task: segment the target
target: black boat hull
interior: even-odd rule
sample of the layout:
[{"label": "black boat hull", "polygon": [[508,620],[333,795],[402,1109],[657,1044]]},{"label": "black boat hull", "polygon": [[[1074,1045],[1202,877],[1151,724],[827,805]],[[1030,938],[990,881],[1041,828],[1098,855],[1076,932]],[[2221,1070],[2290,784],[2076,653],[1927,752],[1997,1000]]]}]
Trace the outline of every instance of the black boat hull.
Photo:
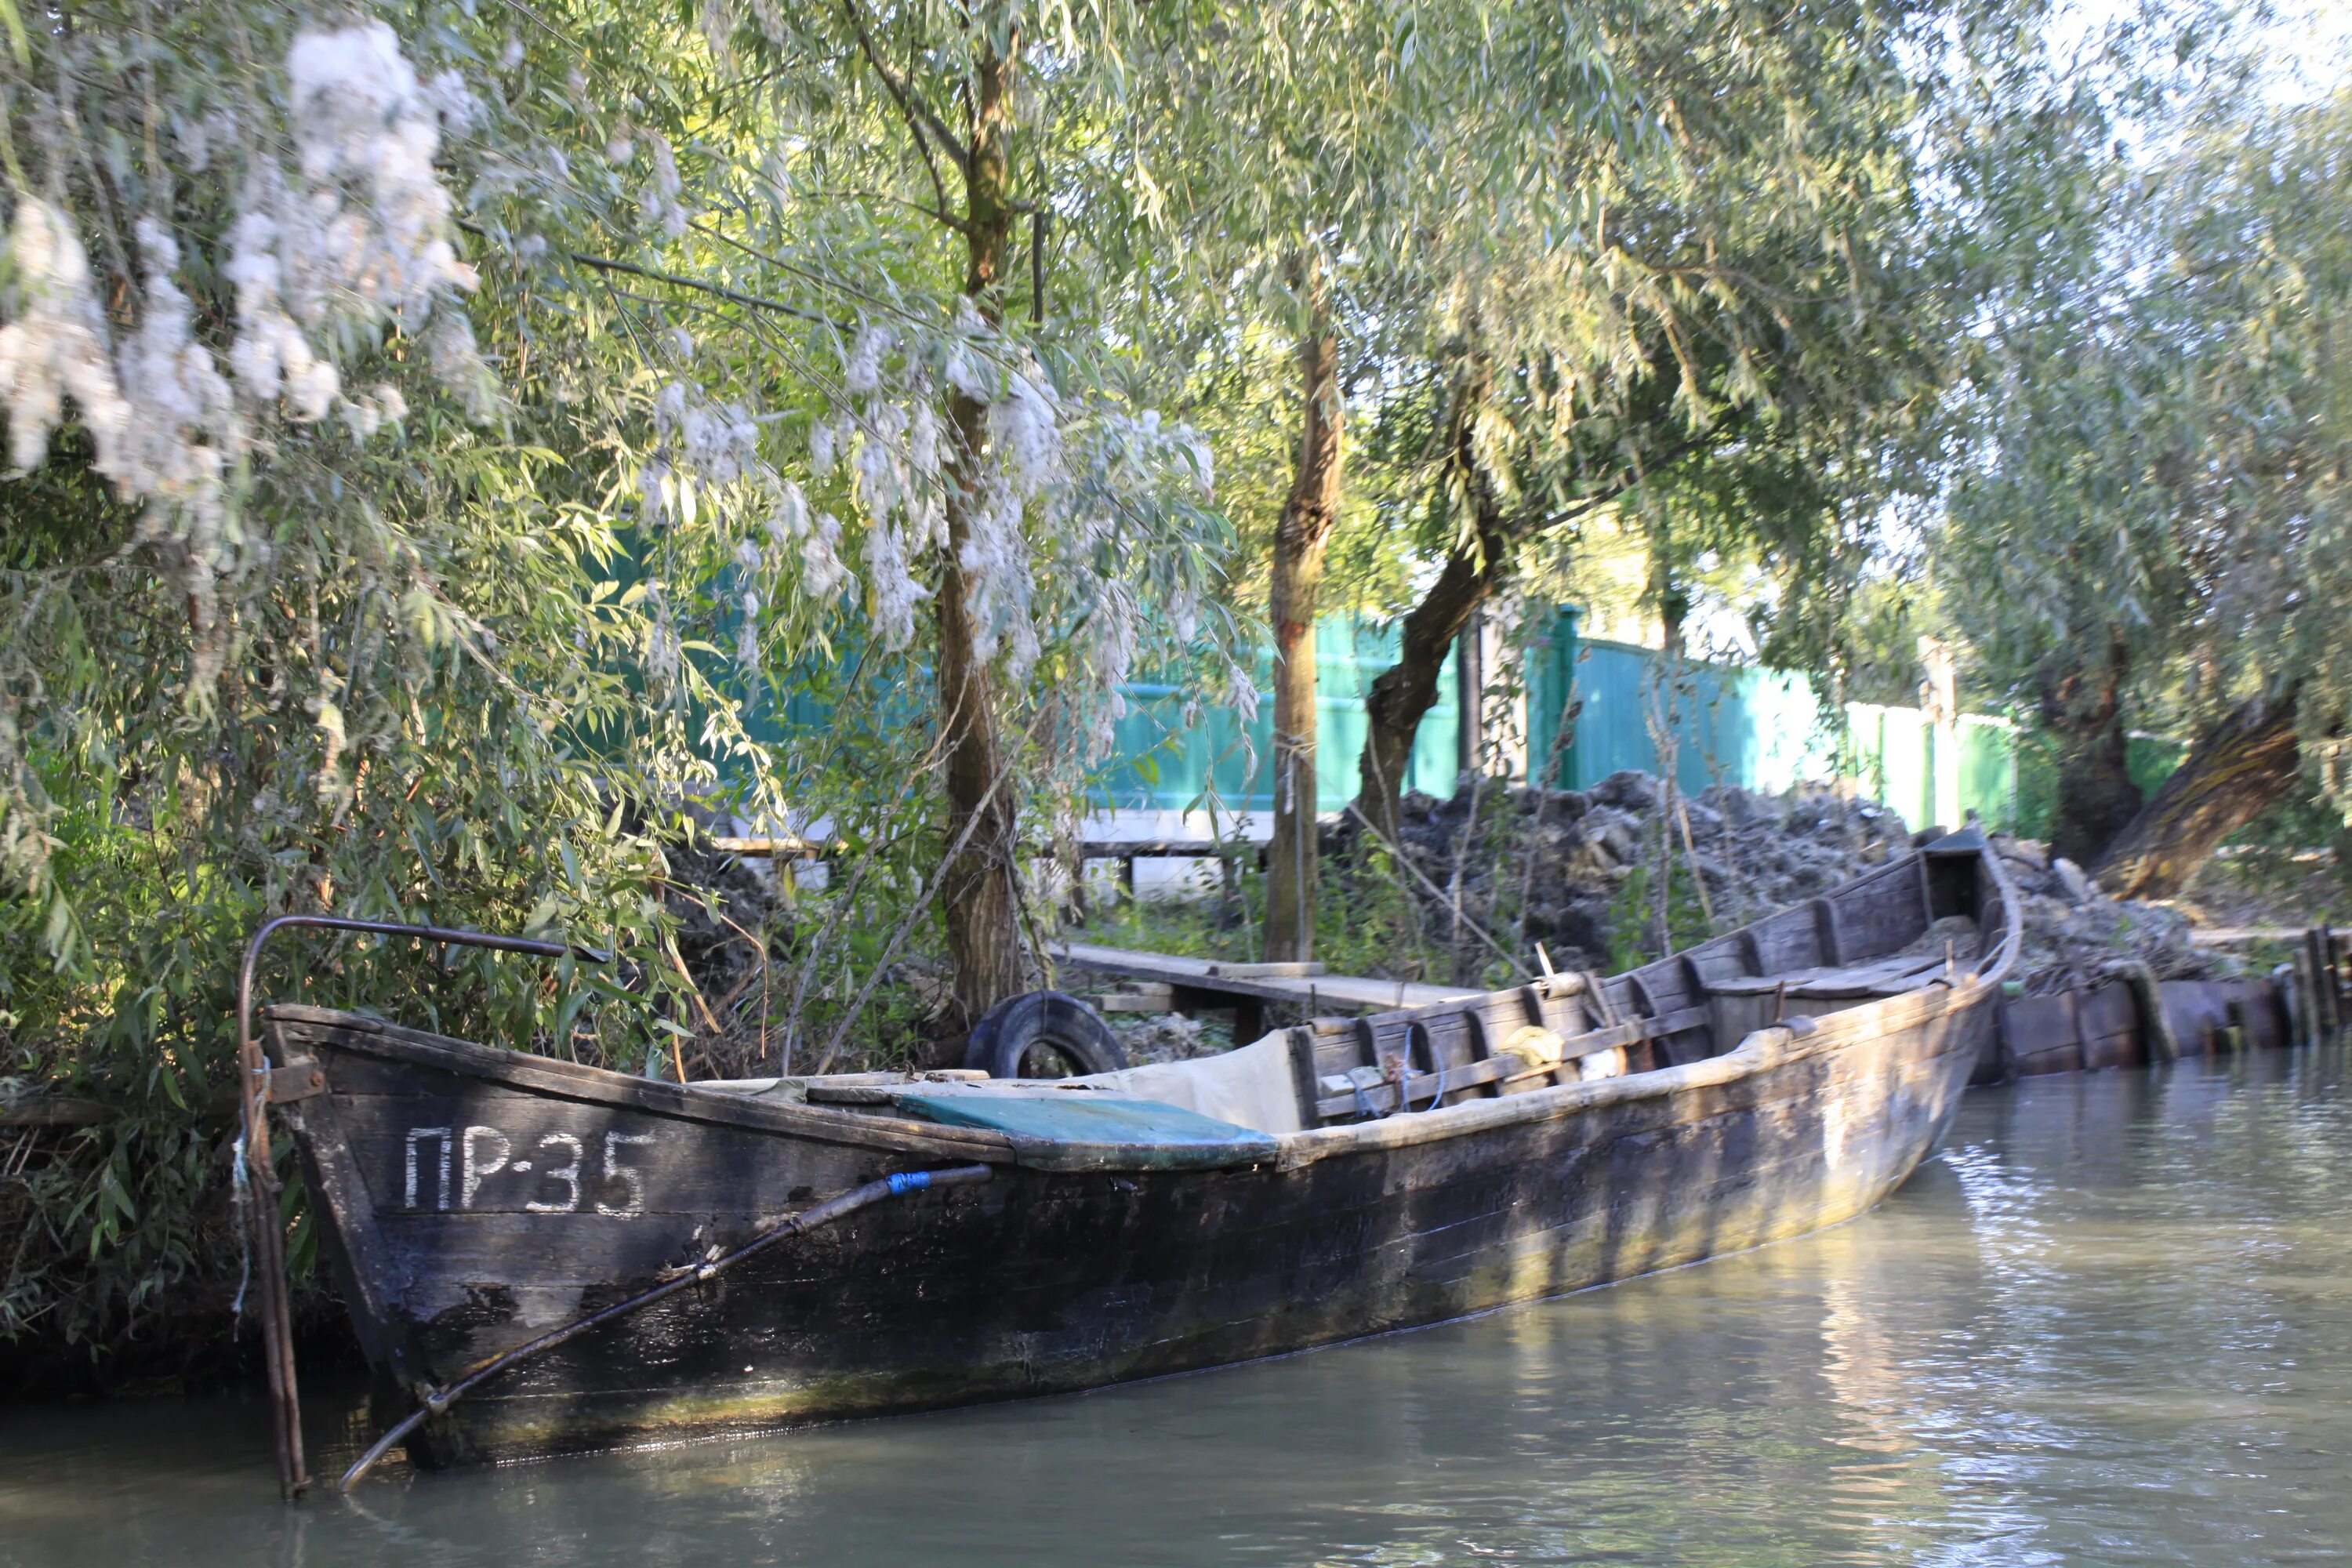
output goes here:
[{"label": "black boat hull", "polygon": [[1034,1152],[999,1134],[746,1100],[548,1062],[337,1014],[282,1007],[270,1019],[276,1059],[320,1067],[328,1089],[288,1106],[356,1325],[393,1410],[551,1327],[617,1301],[815,1200],[891,1172],[979,1162],[996,1168],[990,1183],[875,1206],[519,1365],[419,1427],[409,1451],[424,1466],[505,1459],[1061,1392],[1264,1357],[1565,1292],[1801,1234],[1858,1215],[1899,1184],[1941,1139],[1994,1020],[1991,980],[1967,976],[1748,1036],[1736,1049],[1694,1062],[1286,1136],[1276,1158],[1233,1170],[1167,1170],[1107,1154],[1087,1168],[1035,1169]]}]

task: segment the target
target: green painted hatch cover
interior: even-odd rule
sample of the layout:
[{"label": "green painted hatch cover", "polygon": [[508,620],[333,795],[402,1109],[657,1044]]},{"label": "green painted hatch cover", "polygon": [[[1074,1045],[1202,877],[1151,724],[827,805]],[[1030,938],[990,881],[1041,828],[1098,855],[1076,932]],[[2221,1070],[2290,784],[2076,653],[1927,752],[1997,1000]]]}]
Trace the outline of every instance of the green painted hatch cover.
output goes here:
[{"label": "green painted hatch cover", "polygon": [[1013,1139],[1019,1163],[1039,1169],[1202,1169],[1254,1163],[1273,1159],[1278,1149],[1274,1136],[1161,1102],[1074,1091],[1064,1094],[957,1092],[933,1093],[917,1090],[893,1097],[900,1111],[944,1124],[998,1131]]}]

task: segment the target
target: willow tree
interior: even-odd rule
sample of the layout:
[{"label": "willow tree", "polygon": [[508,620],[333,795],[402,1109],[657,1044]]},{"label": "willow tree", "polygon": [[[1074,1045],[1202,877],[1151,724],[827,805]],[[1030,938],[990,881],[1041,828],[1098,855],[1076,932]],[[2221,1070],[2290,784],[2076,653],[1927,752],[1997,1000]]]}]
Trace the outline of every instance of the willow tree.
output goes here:
[{"label": "willow tree", "polygon": [[[2247,89],[2226,32],[2214,60],[2166,49],[2153,79],[2179,85],[2138,111],[2153,156],[2114,142],[2090,110],[2040,163],[2011,163],[2007,189],[2031,193],[2047,225],[2003,302],[2010,329],[1985,352],[1982,442],[1938,535],[1948,613],[1976,647],[1987,682],[2014,690],[2040,717],[2060,760],[2055,847],[2091,866],[2112,892],[2140,897],[2176,895],[2225,837],[2296,788],[2311,756],[2327,753],[2347,712],[2340,639],[2347,446],[2340,323],[2352,280],[2343,237],[2352,194],[2345,171],[2352,104],[2343,94],[2306,106],[2271,108]],[[2185,727],[2192,743],[2180,768],[2145,802],[2125,769],[2128,727]],[[2181,84],[2179,57],[2212,75]]]},{"label": "willow tree", "polygon": [[2164,259],[2147,301],[2179,412],[2180,439],[2139,454],[2160,489],[2189,590],[2189,615],[2176,656],[2184,714],[2199,725],[2185,760],[2099,855],[2096,875],[2118,897],[2176,896],[2218,845],[2308,777],[2352,818],[2352,785],[2338,768],[2305,771],[2305,761],[2335,758],[2352,703],[2352,660],[2342,634],[2352,591],[2352,89],[2289,110],[2258,108],[2210,123],[2156,175]]},{"label": "willow tree", "polygon": [[1401,413],[1429,426],[1417,481],[1399,485],[1400,509],[1423,517],[1441,565],[1404,622],[1402,658],[1374,681],[1362,766],[1364,816],[1393,835],[1402,774],[1450,645],[1507,578],[1514,552],[1537,535],[1598,513],[1646,487],[1645,518],[1664,519],[1672,488],[1694,501],[1736,490],[1740,507],[1697,505],[1659,563],[1708,550],[1753,554],[1815,588],[1855,496],[1903,481],[1894,469],[1920,446],[1951,312],[1923,224],[1920,122],[1935,112],[1937,37],[1983,10],[1973,3],[1941,6],[1830,5],[1765,16],[1738,5],[1608,5],[1580,13],[1581,26],[1660,129],[1654,140],[1598,133],[1554,138],[1522,184],[1549,191],[1558,221],[1506,231],[1474,248],[1433,258],[1416,408]]},{"label": "willow tree", "polygon": [[1291,476],[1267,523],[1267,613],[1275,643],[1265,955],[1279,961],[1310,957],[1315,924],[1319,780],[1316,635],[1328,550],[1349,496],[1349,410],[1423,329],[1444,278],[1435,260],[1466,254],[1518,228],[1545,230],[1584,200],[1549,178],[1565,143],[1642,134],[1633,86],[1619,80],[1582,22],[1539,5],[1435,8],[1369,0],[1323,0],[1304,6],[1190,6],[1172,14],[1137,58],[1122,140],[1148,200],[1139,203],[1144,233],[1172,236],[1150,274],[1192,314],[1213,318],[1210,351],[1244,354],[1265,333],[1284,342]]},{"label": "willow tree", "polygon": [[2091,863],[2143,804],[2126,764],[2135,683],[2164,660],[2159,642],[2184,585],[2142,474],[2098,457],[2137,447],[2166,416],[2168,369],[2147,358],[2127,298],[2108,287],[2116,240],[2136,224],[2137,179],[2117,131],[2143,77],[2126,54],[2102,47],[2091,55],[2098,69],[2066,70],[2041,55],[1987,82],[1973,105],[1983,128],[1951,163],[1989,315],[2000,330],[1985,337],[1954,400],[1967,438],[1937,542],[1937,578],[1988,684],[2031,716],[2056,766],[2057,806],[2049,834],[2054,850]]},{"label": "willow tree", "polygon": [[[19,1248],[0,1294],[0,1333],[110,1344],[171,1310],[183,1281],[219,1282],[224,996],[240,940],[266,914],[302,909],[572,933],[624,950],[611,981],[482,958],[445,971],[401,952],[341,952],[300,983],[345,1001],[429,1007],[440,1026],[667,1075],[688,1001],[667,889],[690,809],[779,822],[850,808],[823,733],[760,733],[757,694],[849,644],[915,691],[943,678],[938,731],[899,721],[866,789],[898,812],[874,853],[898,858],[776,940],[813,969],[833,928],[881,909],[870,973],[836,1001],[833,1044],[935,894],[949,891],[950,937],[1013,874],[1013,804],[1068,798],[1108,742],[1120,681],[1137,658],[1224,676],[1202,605],[1216,581],[1223,523],[1206,508],[1207,455],[1085,321],[1058,339],[1004,310],[1025,14],[845,13],[805,33],[770,13],[649,16],[586,4],[535,7],[526,19],[428,3],[366,16],[219,2],[159,12],[103,5],[14,37],[0,161],[13,187],[0,344],[13,473],[0,487],[0,843],[6,846],[8,1089],[72,1090],[110,1116],[0,1192]],[[926,170],[964,175],[941,142],[910,142],[902,56],[997,94],[961,142],[974,200],[950,212]],[[1012,921],[1000,903],[961,993],[969,1008],[1004,987]],[[998,755],[943,813],[927,785],[995,736]]]},{"label": "willow tree", "polygon": [[[1148,357],[1110,346],[1143,338],[1148,300],[1097,279],[1063,280],[1045,251],[1087,246],[1107,174],[1096,158],[1133,37],[1149,16],[1013,3],[955,11],[848,1],[792,16],[757,8],[732,24],[747,68],[740,92],[767,106],[782,141],[771,154],[772,190],[750,189],[731,217],[738,247],[782,262],[813,245],[886,260],[888,298],[867,304],[818,429],[834,448],[858,451],[854,503],[868,522],[863,553],[877,630],[903,646],[925,616],[943,812],[939,895],[964,1021],[1026,984],[1020,812],[1025,801],[1075,797],[1081,764],[1101,757],[1136,659],[1231,678],[1203,605],[1217,577],[1224,524],[1204,505],[1213,465],[1195,436],[1132,401],[1155,384]],[[821,215],[802,191],[838,200],[839,212]]]}]

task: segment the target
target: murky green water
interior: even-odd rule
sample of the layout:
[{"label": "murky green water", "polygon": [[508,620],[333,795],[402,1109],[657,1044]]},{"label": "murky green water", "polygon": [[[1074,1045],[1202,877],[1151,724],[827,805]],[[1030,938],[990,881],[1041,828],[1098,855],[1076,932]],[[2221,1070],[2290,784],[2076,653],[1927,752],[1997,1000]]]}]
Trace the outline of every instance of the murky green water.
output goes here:
[{"label": "murky green water", "polygon": [[[1823,1236],[1481,1320],[1213,1374],[1016,1406],[467,1474],[372,1478],[356,1499],[278,1506],[259,1404],[188,1402],[0,1412],[0,1563],[570,1564],[585,1563],[949,1564],[1605,1563],[1701,1564],[2302,1563],[2352,1557],[2352,1127],[2342,1053],[2301,1053],[2204,1067],[2053,1079],[1971,1096],[1946,1152],[1879,1211]],[[318,1468],[332,1475],[352,1452],[350,1436],[321,1429]]]}]

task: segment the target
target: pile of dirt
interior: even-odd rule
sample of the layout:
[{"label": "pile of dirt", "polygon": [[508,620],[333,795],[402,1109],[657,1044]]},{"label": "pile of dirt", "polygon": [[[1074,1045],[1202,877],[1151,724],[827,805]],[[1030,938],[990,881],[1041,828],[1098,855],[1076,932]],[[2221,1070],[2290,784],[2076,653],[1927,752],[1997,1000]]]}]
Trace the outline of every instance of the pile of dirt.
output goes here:
[{"label": "pile of dirt", "polygon": [[2221,979],[2234,976],[2241,966],[2226,954],[2193,944],[2189,919],[2174,907],[2108,898],[2073,861],[2051,856],[2041,842],[1996,834],[1991,837],[2021,904],[2024,940],[2016,975],[2029,994],[2041,994],[2095,981],[2107,965],[2121,959],[2144,962],[2158,979]]},{"label": "pile of dirt", "polygon": [[[1667,804],[1658,779],[1627,770],[1582,791],[1464,791],[1449,801],[1412,794],[1402,801],[1402,846],[1420,876],[1412,879],[1426,930],[1447,931],[1457,889],[1464,916],[1507,942],[1514,932],[1544,944],[1559,967],[1608,971],[1633,958],[1664,952],[1655,908],[1659,877],[1667,876],[1676,946],[1707,929],[1727,930],[1811,899],[1911,847],[1914,835],[1897,813],[1840,786],[1804,783],[1778,796],[1725,784]],[[2229,962],[2190,943],[2187,919],[2170,908],[2108,900],[2070,862],[2052,859],[2037,842],[1995,835],[1994,843],[2020,895],[2027,941],[2017,977],[2033,994],[2093,978],[2113,960],[2138,958],[2162,978],[2217,976]],[[1467,980],[1492,952],[1470,932],[1457,942],[1458,977]]]}]

